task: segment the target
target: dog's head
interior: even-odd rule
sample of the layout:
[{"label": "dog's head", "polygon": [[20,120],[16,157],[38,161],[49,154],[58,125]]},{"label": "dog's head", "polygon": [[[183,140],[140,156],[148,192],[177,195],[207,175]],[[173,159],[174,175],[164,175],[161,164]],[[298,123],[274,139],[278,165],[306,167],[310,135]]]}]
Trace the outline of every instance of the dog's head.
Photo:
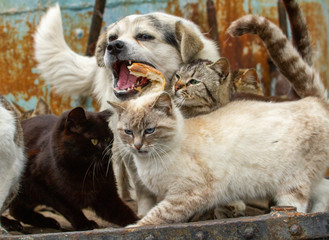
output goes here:
[{"label": "dog's head", "polygon": [[[197,58],[206,58],[210,60],[217,60],[218,56],[217,48],[213,42],[203,36],[197,26],[188,20],[162,13],[153,13],[144,15],[130,15],[115,23],[111,24],[103,34],[99,38],[96,49],[96,56],[97,62],[100,67],[106,67],[112,71],[114,80],[113,85],[115,95],[121,100],[141,95],[144,88],[148,87],[149,82],[145,79],[138,78],[130,74],[127,67],[134,62],[138,62],[150,65],[158,70],[162,72],[167,82],[167,86],[170,86],[170,80],[176,70],[180,67],[181,63],[185,63]],[[141,88],[141,92],[136,90],[137,86]]]}]

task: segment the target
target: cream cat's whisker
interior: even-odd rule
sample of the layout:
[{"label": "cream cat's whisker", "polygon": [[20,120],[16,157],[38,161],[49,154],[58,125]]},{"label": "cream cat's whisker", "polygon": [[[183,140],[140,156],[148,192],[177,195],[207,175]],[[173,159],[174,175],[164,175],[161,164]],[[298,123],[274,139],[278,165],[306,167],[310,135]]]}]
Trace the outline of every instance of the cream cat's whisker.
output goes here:
[{"label": "cream cat's whisker", "polygon": [[160,151],[162,150],[159,148],[155,150],[154,151],[154,152],[156,156],[159,160],[159,161],[163,167],[164,167],[167,172],[168,170],[168,169],[166,165],[166,164],[161,156],[158,152],[157,150],[161,150]]}]

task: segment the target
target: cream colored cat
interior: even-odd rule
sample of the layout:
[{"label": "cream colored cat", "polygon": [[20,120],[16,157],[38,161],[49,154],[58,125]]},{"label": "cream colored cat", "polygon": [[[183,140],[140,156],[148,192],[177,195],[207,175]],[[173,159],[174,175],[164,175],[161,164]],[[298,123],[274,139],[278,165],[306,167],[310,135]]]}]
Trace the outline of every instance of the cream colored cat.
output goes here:
[{"label": "cream colored cat", "polygon": [[235,200],[247,200],[257,198],[273,197],[279,205],[295,206],[299,212],[306,212],[312,188],[319,188],[325,169],[329,164],[329,112],[327,104],[317,98],[309,97],[295,102],[273,103],[250,101],[233,102],[209,114],[185,120],[166,93],[145,96],[122,103],[111,103],[117,113],[118,123],[115,132],[124,148],[126,154],[132,155],[141,181],[155,194],[163,198],[136,226],[181,222],[185,222],[196,212],[201,212],[218,205],[222,205]]}]

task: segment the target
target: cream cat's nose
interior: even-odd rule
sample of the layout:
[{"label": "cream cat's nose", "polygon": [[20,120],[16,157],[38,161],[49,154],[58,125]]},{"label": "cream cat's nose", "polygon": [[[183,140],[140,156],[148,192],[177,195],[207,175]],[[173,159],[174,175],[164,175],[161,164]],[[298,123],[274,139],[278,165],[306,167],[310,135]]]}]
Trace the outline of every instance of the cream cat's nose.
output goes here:
[{"label": "cream cat's nose", "polygon": [[135,148],[138,150],[140,150],[142,146],[142,144],[134,144]]}]

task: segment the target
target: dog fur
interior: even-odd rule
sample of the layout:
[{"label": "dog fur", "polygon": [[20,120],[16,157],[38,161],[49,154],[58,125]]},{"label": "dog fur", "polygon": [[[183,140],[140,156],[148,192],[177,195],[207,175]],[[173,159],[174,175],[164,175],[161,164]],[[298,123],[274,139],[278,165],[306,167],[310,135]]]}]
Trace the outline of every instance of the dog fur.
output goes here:
[{"label": "dog fur", "polygon": [[[38,63],[38,69],[47,82],[52,85],[57,93],[70,96],[75,95],[96,97],[102,110],[109,108],[107,101],[120,101],[142,95],[143,91],[128,91],[119,88],[118,79],[119,74],[114,66],[123,62],[140,62],[149,64],[162,72],[167,82],[167,88],[170,89],[172,76],[178,69],[182,63],[186,63],[199,58],[215,61],[220,57],[215,43],[203,35],[198,27],[192,22],[182,18],[159,12],[142,15],[130,15],[108,26],[98,39],[95,56],[89,57],[80,55],[71,50],[64,40],[60,8],[57,4],[51,7],[43,17],[37,29],[34,37],[35,57]],[[133,161],[127,161],[130,159],[124,159],[124,163],[135,186],[139,216],[144,216],[155,203],[155,197],[139,181]],[[125,178],[123,164],[119,156],[113,159],[114,169],[118,183],[119,195],[123,197],[127,182]],[[115,139],[113,147],[114,157],[118,147]],[[116,126],[115,122],[109,125]]]}]

